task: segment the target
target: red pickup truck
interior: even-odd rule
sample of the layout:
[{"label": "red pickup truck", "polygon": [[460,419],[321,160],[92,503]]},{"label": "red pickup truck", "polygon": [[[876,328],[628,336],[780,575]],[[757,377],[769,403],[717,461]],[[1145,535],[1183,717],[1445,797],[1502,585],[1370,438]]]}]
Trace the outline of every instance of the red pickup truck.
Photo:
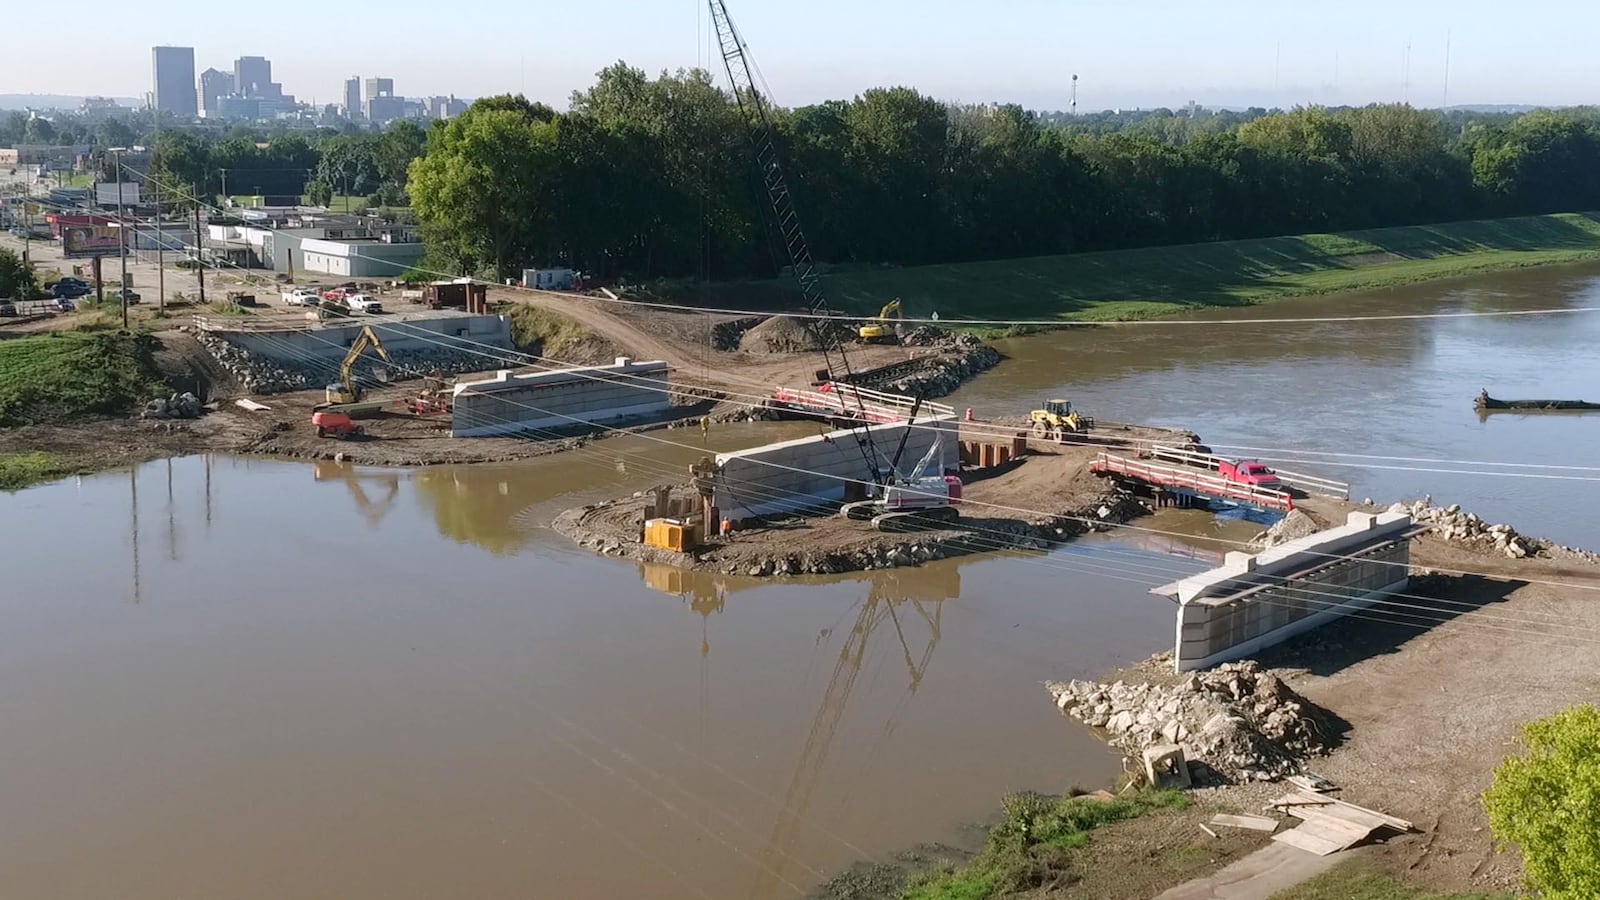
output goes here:
[{"label": "red pickup truck", "polygon": [[1241,460],[1236,462],[1222,461],[1217,468],[1219,472],[1227,481],[1275,490],[1282,490],[1282,484],[1274,470],[1257,460]]}]

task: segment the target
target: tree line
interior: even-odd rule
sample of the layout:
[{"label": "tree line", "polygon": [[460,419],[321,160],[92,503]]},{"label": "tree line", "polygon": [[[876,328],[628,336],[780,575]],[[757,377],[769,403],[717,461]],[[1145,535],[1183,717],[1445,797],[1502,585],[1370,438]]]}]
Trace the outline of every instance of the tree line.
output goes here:
[{"label": "tree line", "polygon": [[[1600,208],[1600,114],[1588,108],[1509,115],[1427,111],[1402,105],[1230,113],[1156,111],[1048,121],[1015,105],[959,106],[901,87],[870,90],[853,99],[775,111],[775,135],[815,257],[828,263],[913,265],[1448,221],[1462,218]],[[648,75],[621,63],[600,72],[592,88],[575,93],[565,114],[515,95],[481,99],[462,116],[432,125],[424,155],[411,166],[409,192],[435,267],[505,278],[523,266],[563,263],[597,274],[639,277],[737,278],[772,274],[778,267],[739,107],[704,71]]]}]

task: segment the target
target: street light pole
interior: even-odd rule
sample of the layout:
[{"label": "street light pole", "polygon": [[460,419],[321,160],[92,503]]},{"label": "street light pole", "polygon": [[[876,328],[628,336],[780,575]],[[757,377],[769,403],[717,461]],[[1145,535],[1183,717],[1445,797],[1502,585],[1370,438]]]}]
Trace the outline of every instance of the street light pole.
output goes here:
[{"label": "street light pole", "polygon": [[124,148],[111,148],[116,167],[119,252],[121,279],[119,283],[119,294],[123,329],[127,330],[129,326],[128,308],[127,247],[126,220],[124,215],[123,192],[122,152]]}]

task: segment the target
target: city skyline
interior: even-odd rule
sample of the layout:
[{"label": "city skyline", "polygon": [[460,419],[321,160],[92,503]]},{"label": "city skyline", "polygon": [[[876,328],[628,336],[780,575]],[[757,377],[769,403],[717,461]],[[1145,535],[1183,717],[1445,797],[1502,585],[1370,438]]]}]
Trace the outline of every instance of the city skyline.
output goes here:
[{"label": "city skyline", "polygon": [[[1509,19],[1480,0],[1422,0],[1403,6],[1354,0],[1336,18],[1251,0],[1201,8],[1163,1],[1136,9],[1095,1],[1072,6],[1022,0],[999,12],[944,0],[891,0],[869,9],[833,0],[817,0],[804,16],[777,5],[733,4],[732,10],[783,106],[853,96],[869,87],[904,84],[946,100],[1015,102],[1038,109],[1066,109],[1071,74],[1080,74],[1079,110],[1180,105],[1190,100],[1213,106],[1282,106],[1407,101],[1424,107],[1453,103],[1575,104],[1587,102],[1600,68],[1581,38],[1600,23],[1600,9],[1561,0],[1532,0]],[[380,22],[350,10],[286,0],[282,15],[259,19],[244,10],[216,9],[197,19],[192,1],[163,0],[156,15],[142,17],[105,48],[87,47],[97,64],[65,68],[48,64],[48,48],[25,46],[0,91],[136,96],[130,85],[147,83],[125,41],[192,46],[203,64],[254,52],[272,59],[285,93],[322,105],[344,102],[342,86],[352,72],[384,71],[415,96],[520,93],[564,109],[571,92],[592,85],[595,72],[621,59],[650,73],[701,66],[720,76],[720,62],[706,38],[704,7],[690,0],[668,5],[596,0],[580,9],[542,8],[535,13],[495,0],[471,16],[430,20],[427,45],[435,48],[471,47],[471,53],[415,53],[416,34],[403,25],[422,4],[400,0]],[[480,40],[485,16],[509,28],[526,19],[545,35],[592,34],[595,20],[607,23],[604,41],[558,41],[559,51]],[[250,47],[214,40],[234,21],[249,25]],[[315,33],[299,28],[301,13],[318,15]],[[350,29],[360,29],[363,50],[351,53]],[[1372,23],[1383,23],[1383,36],[1375,40]]]}]

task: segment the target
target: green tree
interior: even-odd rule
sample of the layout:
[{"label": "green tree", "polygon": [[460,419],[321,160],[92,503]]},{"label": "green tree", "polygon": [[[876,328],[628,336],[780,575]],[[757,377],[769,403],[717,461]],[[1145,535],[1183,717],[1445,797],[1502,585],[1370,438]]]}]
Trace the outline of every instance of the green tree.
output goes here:
[{"label": "green tree", "polygon": [[375,159],[378,184],[374,189],[383,195],[386,203],[393,205],[403,205],[408,183],[408,171],[412,162],[424,154],[427,142],[427,134],[417,123],[407,120],[400,120],[390,125],[375,148]]},{"label": "green tree", "polygon": [[307,183],[305,197],[308,203],[315,206],[327,206],[331,203],[333,194],[332,188],[325,182],[319,180]]},{"label": "green tree", "polygon": [[137,143],[137,136],[133,128],[125,121],[119,118],[108,118],[99,125],[96,134],[96,143],[102,147],[128,147]]},{"label": "green tree", "polygon": [[38,295],[40,291],[36,274],[31,263],[24,263],[18,254],[7,248],[0,248],[0,298],[9,299],[31,299]]},{"label": "green tree", "polygon": [[427,154],[412,162],[408,178],[413,205],[429,245],[429,253],[458,271],[470,272],[488,269],[497,280],[511,274],[551,239],[553,212],[549,203],[558,180],[555,127],[511,110],[475,106],[460,117],[435,124],[428,137]]},{"label": "green tree", "polygon": [[1600,778],[1600,708],[1586,704],[1524,726],[1523,742],[1527,754],[1507,758],[1496,768],[1493,784],[1483,798],[1492,829],[1500,840],[1520,845],[1528,884],[1546,900],[1584,900],[1600,896]]}]

